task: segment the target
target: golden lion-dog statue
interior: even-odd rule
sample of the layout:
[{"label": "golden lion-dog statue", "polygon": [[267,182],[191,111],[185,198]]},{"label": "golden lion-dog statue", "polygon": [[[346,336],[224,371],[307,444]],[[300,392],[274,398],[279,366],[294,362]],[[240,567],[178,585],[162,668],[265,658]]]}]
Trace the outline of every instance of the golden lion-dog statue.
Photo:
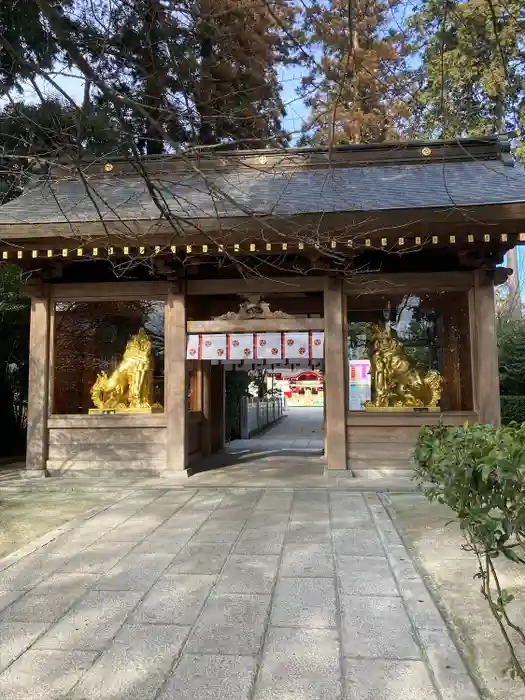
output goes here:
[{"label": "golden lion-dog statue", "polygon": [[377,407],[435,407],[439,403],[443,386],[443,378],[437,370],[430,370],[423,375],[413,367],[401,343],[394,334],[389,332],[385,327],[379,324],[370,324],[368,328],[368,338],[372,345],[371,360],[371,373],[374,380],[375,390],[375,400],[370,404]]},{"label": "golden lion-dog statue", "polygon": [[129,340],[120,363],[110,376],[103,372],[98,375],[91,391],[91,398],[96,408],[102,410],[116,410],[151,409],[150,398],[150,388],[152,376],[152,361],[151,356],[152,344],[145,330],[141,328],[138,333]]}]

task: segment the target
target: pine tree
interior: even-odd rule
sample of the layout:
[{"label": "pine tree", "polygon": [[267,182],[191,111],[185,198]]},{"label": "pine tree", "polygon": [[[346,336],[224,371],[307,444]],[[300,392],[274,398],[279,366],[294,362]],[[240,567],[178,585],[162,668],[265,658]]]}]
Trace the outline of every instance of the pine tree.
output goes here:
[{"label": "pine tree", "polygon": [[[21,92],[20,81],[34,78],[37,74],[39,69],[50,69],[59,54],[59,48],[52,33],[46,23],[36,0],[0,0],[0,94],[5,95],[12,87],[18,87]],[[70,4],[70,0],[58,0],[56,5],[64,7]]]},{"label": "pine tree", "polygon": [[417,5],[410,23],[413,41],[421,47],[421,64],[419,72],[420,90],[413,105],[418,129],[422,136],[446,138],[469,135],[483,135],[523,129],[524,87],[523,44],[525,37],[525,7],[520,0],[472,0],[465,2],[454,0],[424,0]]},{"label": "pine tree", "polygon": [[[84,9],[75,23],[76,41],[85,51],[100,77],[116,92],[132,99],[148,112],[148,119],[133,109],[113,104],[121,124],[125,125],[140,153],[157,154],[166,149],[159,132],[165,129],[179,145],[225,145],[236,148],[257,147],[284,141],[280,120],[284,112],[277,77],[277,66],[281,56],[283,39],[274,17],[286,17],[293,6],[289,0],[273,0],[271,11],[265,0],[199,0],[195,2],[152,0],[138,0],[106,6],[103,0],[94,9],[91,1],[84,0]],[[107,97],[99,96],[99,102],[108,104]],[[100,15],[105,17],[101,33]]]},{"label": "pine tree", "polygon": [[395,139],[406,129],[409,116],[406,105],[408,71],[405,64],[406,47],[401,32],[391,23],[392,11],[399,2],[356,0],[331,0],[313,4],[304,14],[304,37],[310,51],[321,56],[303,80],[301,92],[312,113],[304,129],[303,141],[313,143],[354,143]]},{"label": "pine tree", "polygon": [[261,0],[246,0],[242,4],[236,0],[200,0],[195,18],[195,29],[200,55],[199,78],[195,86],[195,102],[200,121],[198,141],[202,144],[223,144],[243,148],[252,148],[281,143],[285,140],[280,121],[285,112],[279,89],[277,66],[286,50],[286,40],[280,24],[292,26],[295,7],[286,0],[274,0],[272,4]]}]

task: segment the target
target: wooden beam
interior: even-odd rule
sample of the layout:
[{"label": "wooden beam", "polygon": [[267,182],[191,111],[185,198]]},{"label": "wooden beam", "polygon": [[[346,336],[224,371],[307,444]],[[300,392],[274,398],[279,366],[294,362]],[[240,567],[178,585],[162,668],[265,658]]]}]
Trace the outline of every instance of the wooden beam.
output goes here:
[{"label": "wooden beam", "polygon": [[474,407],[478,411],[480,423],[499,425],[501,421],[498,353],[495,308],[494,288],[492,279],[483,271],[478,271],[476,275],[476,283],[469,298],[469,313],[471,317],[471,338],[473,369]]},{"label": "wooden beam", "polygon": [[344,282],[344,293],[355,295],[409,293],[440,291],[466,291],[474,286],[474,273],[469,271],[454,272],[410,273],[388,274],[358,274]]},{"label": "wooden beam", "polygon": [[447,425],[462,425],[465,421],[474,422],[478,420],[478,414],[474,411],[460,411],[430,412],[426,413],[413,411],[401,412],[381,412],[353,411],[348,413],[346,423],[347,427],[376,427],[379,433],[382,427],[388,427],[398,428],[407,427],[419,428],[423,425],[436,425],[440,423]]},{"label": "wooden beam", "polygon": [[47,460],[48,425],[49,371],[50,302],[49,296],[31,297],[29,353],[28,402],[27,415],[27,444],[26,467],[27,473],[35,475],[44,474]]},{"label": "wooden beam", "polygon": [[131,428],[165,428],[167,424],[166,413],[156,413],[154,414],[122,414],[96,415],[74,415],[70,414],[62,415],[53,415],[48,418],[48,427],[51,429],[76,429],[101,428],[117,430]]},{"label": "wooden beam", "polygon": [[325,364],[326,441],[326,460],[328,469],[347,469],[347,439],[346,422],[348,381],[347,383],[347,349],[346,326],[346,298],[343,294],[342,285],[340,279],[328,279],[324,295],[325,345],[324,344]]},{"label": "wooden beam", "polygon": [[223,279],[189,280],[187,284],[187,295],[211,296],[218,295],[247,295],[258,294],[262,295],[283,293],[304,292],[318,292],[323,291],[325,282],[323,277],[294,276],[294,277],[247,279]]},{"label": "wooden beam", "polygon": [[188,321],[186,325],[188,333],[237,333],[268,332],[324,330],[324,319],[320,318],[272,318],[274,319],[247,320],[243,321],[235,320],[231,321],[223,320],[197,321]]},{"label": "wooden beam", "polygon": [[186,448],[187,432],[186,355],[185,306],[185,295],[174,291],[168,295],[165,318],[165,378],[166,388],[165,409],[168,433],[167,442],[167,470],[185,470],[187,461],[187,452]]},{"label": "wooden beam", "polygon": [[129,282],[62,284],[50,285],[52,300],[75,301],[128,300],[133,299],[160,299],[167,298],[174,283],[159,280],[154,282]]}]

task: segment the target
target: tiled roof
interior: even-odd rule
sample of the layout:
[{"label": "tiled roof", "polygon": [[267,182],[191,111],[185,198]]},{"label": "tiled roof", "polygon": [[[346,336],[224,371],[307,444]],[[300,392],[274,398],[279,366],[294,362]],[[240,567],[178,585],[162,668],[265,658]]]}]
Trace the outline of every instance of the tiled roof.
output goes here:
[{"label": "tiled roof", "polygon": [[[294,168],[282,170],[242,167],[222,173],[208,171],[201,175],[182,171],[151,175],[162,207],[175,216],[190,219],[263,215],[284,216],[313,213],[373,211],[484,205],[525,202],[525,168],[508,166],[501,160],[466,159],[462,161],[412,163],[400,165],[383,165]],[[138,175],[122,175],[94,175],[89,178],[89,192],[81,180],[71,178],[35,180],[20,197],[0,207],[0,225],[80,222],[122,220],[155,220],[161,216],[161,210],[155,203],[144,182]]]}]

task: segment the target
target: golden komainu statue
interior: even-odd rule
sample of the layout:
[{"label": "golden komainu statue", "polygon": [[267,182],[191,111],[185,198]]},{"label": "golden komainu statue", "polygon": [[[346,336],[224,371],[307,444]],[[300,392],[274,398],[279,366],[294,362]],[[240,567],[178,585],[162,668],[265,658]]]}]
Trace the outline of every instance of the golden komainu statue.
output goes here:
[{"label": "golden komainu statue", "polygon": [[405,407],[409,408],[424,407],[431,408],[436,407],[440,399],[443,383],[443,378],[437,370],[430,370],[424,375],[414,368],[406,354],[403,346],[395,334],[380,324],[370,324],[368,328],[368,337],[372,347],[371,358],[371,371],[375,388],[375,400],[371,402],[371,406],[378,407]]},{"label": "golden komainu statue", "polygon": [[98,410],[135,411],[151,409],[150,398],[150,390],[152,375],[152,361],[151,356],[152,344],[145,330],[141,328],[138,333],[129,340],[120,363],[109,377],[104,371],[98,375],[91,391],[91,399]]}]

